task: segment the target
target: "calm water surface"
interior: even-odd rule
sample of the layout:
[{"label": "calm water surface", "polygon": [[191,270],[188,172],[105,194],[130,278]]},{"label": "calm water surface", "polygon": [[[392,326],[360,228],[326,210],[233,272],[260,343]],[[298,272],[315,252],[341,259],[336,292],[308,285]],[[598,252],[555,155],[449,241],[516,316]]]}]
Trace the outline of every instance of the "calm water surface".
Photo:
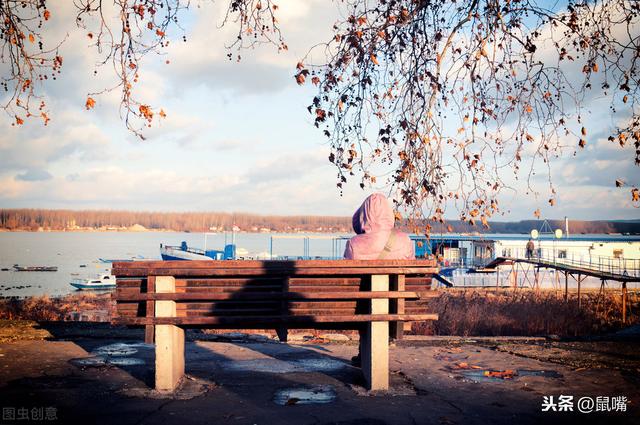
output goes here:
[{"label": "calm water surface", "polygon": [[[0,296],[23,296],[42,295],[60,296],[77,291],[69,284],[71,279],[92,277],[110,272],[110,264],[100,262],[99,259],[129,259],[133,257],[160,259],[159,244],[178,245],[183,241],[196,248],[205,248],[205,235],[196,233],[166,232],[42,232],[38,233],[18,232],[0,232],[0,268],[8,268],[10,271],[0,271]],[[273,255],[304,255],[304,234],[289,235],[285,234],[239,233],[234,236],[238,250],[244,250],[253,255],[269,253],[271,240],[273,235]],[[332,238],[339,235],[310,234],[309,251],[311,256],[341,256],[345,241],[338,243],[334,252]],[[496,274],[470,274],[461,269],[451,278],[456,286],[495,286]],[[209,234],[206,241],[208,249],[222,249],[226,241],[231,243],[231,234]],[[552,272],[546,271],[540,275],[540,286],[564,288],[564,279],[556,277]],[[12,269],[14,264],[26,266],[58,266],[58,272],[16,272]],[[534,277],[530,274],[518,273],[519,286],[531,286]],[[600,286],[600,280],[588,277],[583,283],[584,288],[596,288]],[[510,269],[500,270],[499,282],[508,285]],[[282,239],[281,236],[296,236],[298,239]],[[576,287],[575,282],[570,278],[569,287]],[[608,287],[619,287],[618,283],[610,283]],[[630,287],[637,288],[639,284],[630,284]]]},{"label": "calm water surface", "polygon": [[[0,271],[0,296],[63,295],[76,291],[69,283],[74,278],[92,277],[109,272],[110,264],[101,263],[98,259],[128,259],[138,256],[160,260],[159,244],[178,245],[184,240],[191,246],[202,249],[205,245],[205,238],[203,234],[174,232],[41,232],[37,233],[21,232],[0,232],[0,268],[9,268],[9,271]],[[268,253],[272,234],[250,233],[241,233],[234,235],[237,248],[246,250],[251,254]],[[273,255],[303,255],[304,243],[302,239],[273,239]],[[311,235],[310,248],[311,255],[326,256],[332,255],[332,235]],[[231,234],[208,234],[206,243],[209,249],[222,249],[226,241],[231,242]],[[58,272],[16,272],[12,269],[14,264],[25,266],[58,266]],[[301,233],[294,236],[306,236]]]}]

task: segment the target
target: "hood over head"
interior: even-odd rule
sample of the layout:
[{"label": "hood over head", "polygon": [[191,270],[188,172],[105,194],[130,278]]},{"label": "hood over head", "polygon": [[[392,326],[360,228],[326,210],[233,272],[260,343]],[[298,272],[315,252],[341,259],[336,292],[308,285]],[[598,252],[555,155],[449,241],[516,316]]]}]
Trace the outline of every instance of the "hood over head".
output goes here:
[{"label": "hood over head", "polygon": [[389,231],[393,229],[395,220],[392,208],[385,195],[378,193],[374,193],[366,198],[363,203],[354,214],[352,220],[353,229],[358,234],[369,233],[379,231]]}]

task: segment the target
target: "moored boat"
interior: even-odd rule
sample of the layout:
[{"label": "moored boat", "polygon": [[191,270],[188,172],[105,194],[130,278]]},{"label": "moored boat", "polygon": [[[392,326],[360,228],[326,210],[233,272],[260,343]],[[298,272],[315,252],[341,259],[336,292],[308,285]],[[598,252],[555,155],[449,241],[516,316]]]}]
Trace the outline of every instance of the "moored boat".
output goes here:
[{"label": "moored boat", "polygon": [[102,290],[113,289],[116,285],[116,281],[115,277],[107,274],[98,277],[92,278],[79,278],[73,279],[70,283],[71,285],[79,290]]},{"label": "moored boat", "polygon": [[232,260],[236,258],[236,248],[235,244],[229,244],[225,245],[224,250],[204,250],[191,247],[188,246],[186,241],[183,241],[180,246],[171,246],[160,244],[160,253],[163,260]]},{"label": "moored boat", "polygon": [[24,272],[26,271],[31,272],[55,272],[59,269],[58,268],[57,266],[24,266],[14,265],[14,270],[17,271]]}]

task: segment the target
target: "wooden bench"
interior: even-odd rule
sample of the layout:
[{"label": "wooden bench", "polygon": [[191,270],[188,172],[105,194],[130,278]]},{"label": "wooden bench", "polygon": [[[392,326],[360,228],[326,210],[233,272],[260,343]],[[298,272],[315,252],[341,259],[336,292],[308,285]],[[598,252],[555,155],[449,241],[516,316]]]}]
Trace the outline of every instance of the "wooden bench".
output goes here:
[{"label": "wooden bench", "polygon": [[115,262],[112,273],[117,277],[117,288],[115,293],[116,311],[112,323],[145,326],[145,341],[156,343],[156,390],[173,392],[184,374],[184,328],[260,329],[276,329],[281,340],[286,340],[287,328],[319,329],[362,329],[362,369],[368,388],[375,390],[387,390],[389,380],[388,353],[389,336],[401,339],[404,321],[437,320],[437,315],[427,313],[422,300],[435,294],[430,290],[431,276],[437,271],[434,260],[305,260],[301,261],[165,261]]}]

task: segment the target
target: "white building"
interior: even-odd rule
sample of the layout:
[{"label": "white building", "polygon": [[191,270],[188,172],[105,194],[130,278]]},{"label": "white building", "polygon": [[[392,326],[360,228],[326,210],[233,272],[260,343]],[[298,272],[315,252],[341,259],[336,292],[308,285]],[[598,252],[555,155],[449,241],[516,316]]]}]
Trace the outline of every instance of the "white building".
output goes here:
[{"label": "white building", "polygon": [[450,265],[483,266],[498,257],[517,257],[522,258],[527,256],[526,247],[529,240],[534,242],[534,250],[531,255],[550,261],[559,262],[589,264],[595,266],[611,265],[620,268],[640,269],[640,236],[610,235],[591,235],[583,234],[557,238],[550,234],[543,234],[534,240],[528,235],[498,234],[474,235],[452,234],[446,235],[432,236],[428,241],[422,236],[412,236],[417,241],[416,252],[418,257],[429,255],[436,255],[441,259],[444,266]]}]

